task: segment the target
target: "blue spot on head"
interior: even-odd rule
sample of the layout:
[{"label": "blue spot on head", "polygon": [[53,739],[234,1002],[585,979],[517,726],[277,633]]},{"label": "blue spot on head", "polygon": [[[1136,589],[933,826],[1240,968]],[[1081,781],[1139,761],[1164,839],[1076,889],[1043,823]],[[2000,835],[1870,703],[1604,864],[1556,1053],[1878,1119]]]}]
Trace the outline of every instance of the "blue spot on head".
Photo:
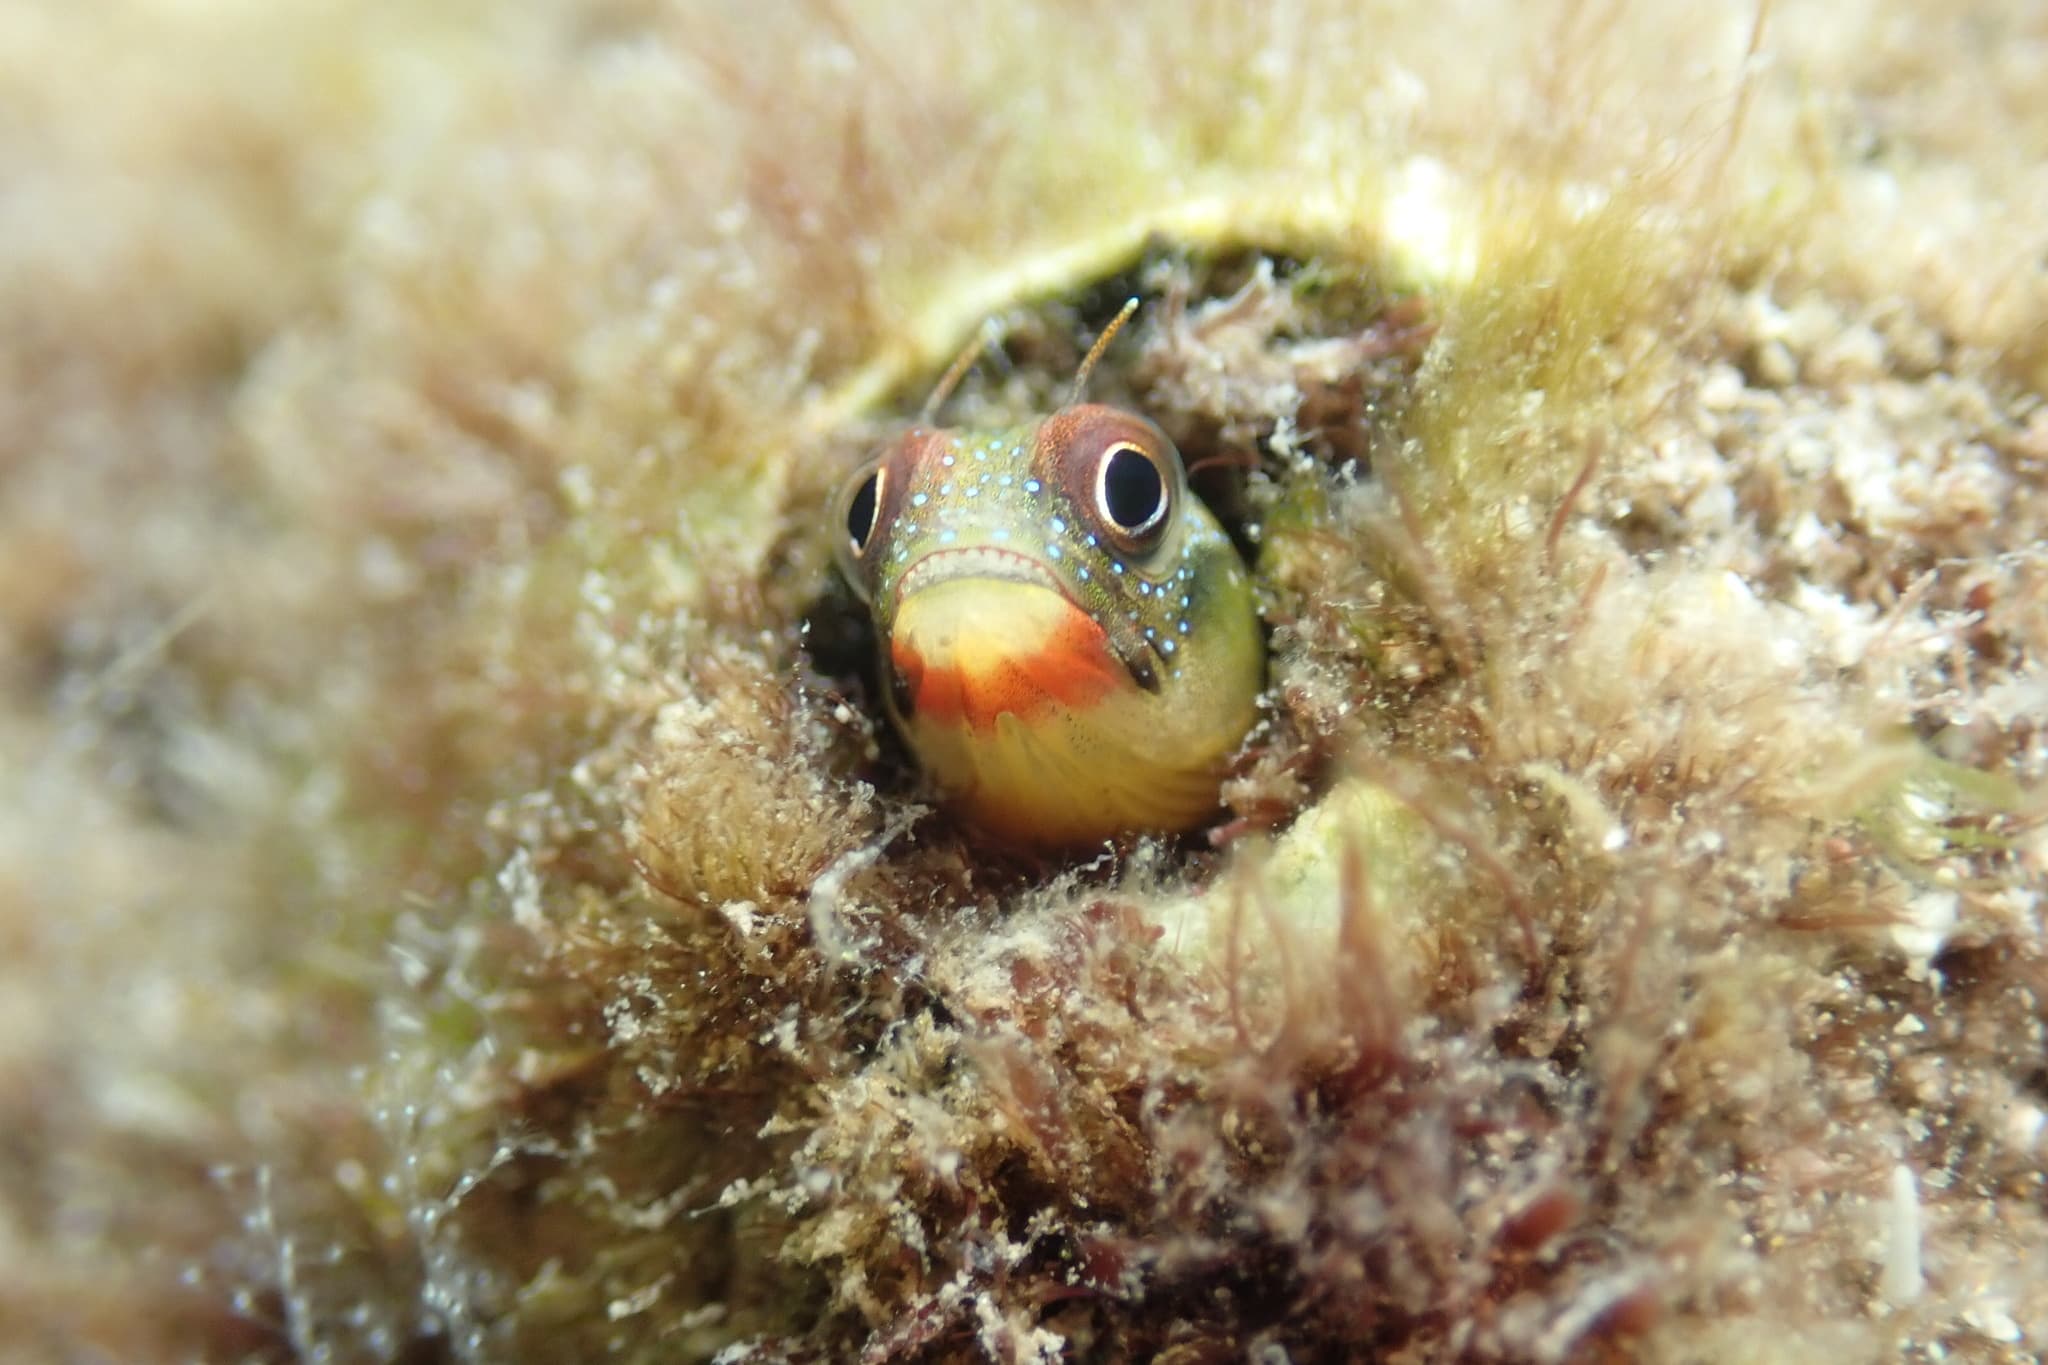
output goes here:
[{"label": "blue spot on head", "polygon": [[1048,557],[1054,560],[1058,560],[1062,558],[1062,552],[1060,548],[1057,544],[1048,543],[1047,548]]},{"label": "blue spot on head", "polygon": [[1056,534],[1061,534],[1066,531],[1067,525],[1063,519],[1056,516],[1049,519],[1049,526],[1052,532]]},{"label": "blue spot on head", "polygon": [[910,501],[913,507],[921,507],[925,505],[928,500],[928,495],[922,492],[913,495]]},{"label": "blue spot on head", "polygon": [[1034,478],[1025,480],[1023,487],[1026,492],[1035,494],[1041,491],[1042,487],[1041,482]]}]

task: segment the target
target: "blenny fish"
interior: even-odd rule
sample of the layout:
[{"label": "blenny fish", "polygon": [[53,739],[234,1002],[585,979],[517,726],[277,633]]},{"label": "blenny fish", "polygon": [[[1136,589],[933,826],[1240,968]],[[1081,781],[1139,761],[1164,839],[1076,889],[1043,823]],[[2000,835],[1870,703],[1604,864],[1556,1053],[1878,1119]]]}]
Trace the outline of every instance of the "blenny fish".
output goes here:
[{"label": "blenny fish", "polygon": [[1157,424],[1134,412],[1082,400],[1089,372],[1137,303],[1133,300],[1099,338],[1083,363],[1066,407],[1003,430],[945,429],[928,423],[974,354],[965,353],[926,405],[925,416],[852,476],[838,499],[841,569],[873,614],[890,717],[944,798],[966,821],[1006,843],[1039,848],[1077,847],[1129,832],[1191,830],[1216,813],[1224,766],[1253,723],[1264,671],[1263,645],[1249,575],[1229,537],[1191,490],[1179,451]]}]

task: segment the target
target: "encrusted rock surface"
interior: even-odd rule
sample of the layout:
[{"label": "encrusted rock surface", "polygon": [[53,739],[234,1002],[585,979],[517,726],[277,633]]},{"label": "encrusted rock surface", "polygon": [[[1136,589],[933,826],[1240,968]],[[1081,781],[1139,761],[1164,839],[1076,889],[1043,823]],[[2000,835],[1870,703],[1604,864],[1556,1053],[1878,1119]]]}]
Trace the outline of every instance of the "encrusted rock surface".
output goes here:
[{"label": "encrusted rock surface", "polygon": [[[2023,1360],[2048,1347],[2048,406],[2047,35],[2017,7],[1775,5],[1760,16],[1669,6],[1007,6],[461,5],[21,2],[0,13],[0,1360]],[[1172,431],[1255,558],[1273,650],[1266,714],[1229,783],[1217,835],[1048,866],[987,850],[932,810],[873,702],[857,608],[831,577],[825,498],[987,316],[1008,339],[954,401],[964,418],[1019,414],[1057,398],[1086,336],[1134,290],[1153,301],[1096,381]]]}]

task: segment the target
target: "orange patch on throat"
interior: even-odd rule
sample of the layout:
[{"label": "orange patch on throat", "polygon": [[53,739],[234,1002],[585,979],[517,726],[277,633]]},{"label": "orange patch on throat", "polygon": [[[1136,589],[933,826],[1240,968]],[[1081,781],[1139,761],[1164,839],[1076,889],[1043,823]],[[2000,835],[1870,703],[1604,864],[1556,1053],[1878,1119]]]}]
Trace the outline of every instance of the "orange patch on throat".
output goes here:
[{"label": "orange patch on throat", "polygon": [[1105,631],[1081,609],[1048,588],[1008,582],[968,579],[949,582],[916,593],[900,604],[888,649],[904,709],[921,720],[991,733],[1006,712],[1027,721],[1051,708],[1086,709],[1118,689],[1136,685],[1110,649]]}]

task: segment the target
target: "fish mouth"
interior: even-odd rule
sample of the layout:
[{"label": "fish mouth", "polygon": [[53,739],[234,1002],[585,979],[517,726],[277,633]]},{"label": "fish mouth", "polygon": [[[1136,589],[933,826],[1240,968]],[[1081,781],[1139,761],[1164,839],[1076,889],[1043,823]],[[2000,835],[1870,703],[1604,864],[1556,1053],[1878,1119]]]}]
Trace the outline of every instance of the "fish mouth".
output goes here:
[{"label": "fish mouth", "polygon": [[1067,587],[1045,562],[1022,552],[984,545],[933,551],[914,561],[898,582],[891,607],[899,605],[918,590],[966,578],[1019,583],[1049,589],[1079,609]]},{"label": "fish mouth", "polygon": [[986,544],[932,551],[914,561],[899,581],[888,605],[891,620],[912,595],[941,584],[964,580],[1008,582],[1050,591],[1105,634],[1112,651],[1141,690],[1156,693],[1160,688],[1158,649],[1115,613],[1099,616],[1080,601],[1048,563],[1026,553]]}]

